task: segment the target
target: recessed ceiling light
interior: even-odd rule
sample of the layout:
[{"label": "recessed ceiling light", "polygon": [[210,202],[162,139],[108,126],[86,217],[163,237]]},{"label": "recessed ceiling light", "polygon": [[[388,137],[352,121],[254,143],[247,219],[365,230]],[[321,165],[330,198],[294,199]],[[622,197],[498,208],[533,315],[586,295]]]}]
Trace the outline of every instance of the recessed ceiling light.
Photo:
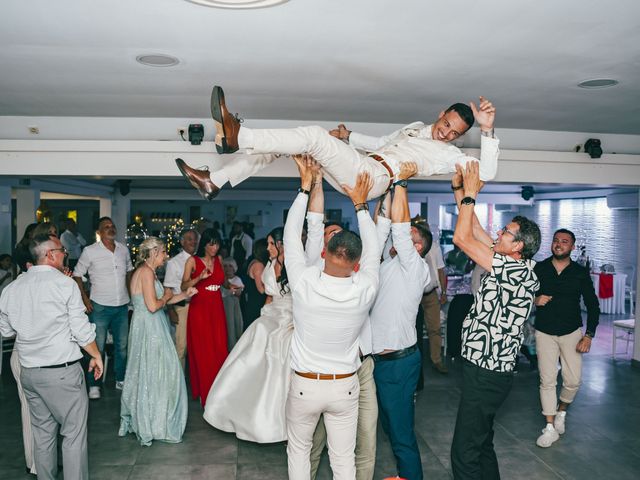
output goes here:
[{"label": "recessed ceiling light", "polygon": [[192,3],[210,7],[232,9],[242,9],[265,8],[285,3],[289,0],[186,0]]},{"label": "recessed ceiling light", "polygon": [[604,78],[600,78],[596,79],[591,79],[580,82],[578,85],[580,88],[591,89],[596,89],[612,87],[618,85],[619,82],[617,80]]},{"label": "recessed ceiling light", "polygon": [[179,64],[179,60],[173,56],[162,54],[144,54],[136,57],[136,61],[144,65],[156,67],[170,67]]}]

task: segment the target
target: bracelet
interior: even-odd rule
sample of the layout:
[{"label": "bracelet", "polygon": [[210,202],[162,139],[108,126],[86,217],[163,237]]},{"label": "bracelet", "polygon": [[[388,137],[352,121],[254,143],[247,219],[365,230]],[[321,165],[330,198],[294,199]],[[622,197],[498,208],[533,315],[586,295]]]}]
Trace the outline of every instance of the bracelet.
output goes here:
[{"label": "bracelet", "polygon": [[484,136],[490,138],[495,138],[495,135],[493,127],[490,131],[487,131],[481,130],[481,136]]},{"label": "bracelet", "polygon": [[308,195],[310,194],[310,190],[307,190],[301,187],[299,187],[297,191],[300,193],[302,193]]},{"label": "bracelet", "polygon": [[461,185],[457,186],[455,186],[451,185],[451,189],[452,191],[456,191],[462,189],[463,187],[462,183]]},{"label": "bracelet", "polygon": [[368,211],[369,209],[369,207],[367,203],[357,203],[359,204],[355,204],[354,206],[356,213],[362,210],[364,210]]}]

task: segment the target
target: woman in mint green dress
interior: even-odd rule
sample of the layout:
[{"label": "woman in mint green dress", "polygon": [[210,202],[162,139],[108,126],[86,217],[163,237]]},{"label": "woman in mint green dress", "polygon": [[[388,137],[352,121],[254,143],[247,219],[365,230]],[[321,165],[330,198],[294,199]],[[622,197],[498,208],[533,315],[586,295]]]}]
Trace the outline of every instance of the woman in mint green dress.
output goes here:
[{"label": "woman in mint green dress", "polygon": [[119,432],[120,437],[134,432],[142,445],[150,446],[153,440],[175,443],[181,442],[187,419],[187,404],[188,400],[185,379],[170,333],[167,317],[164,311],[165,305],[179,302],[194,295],[198,291],[193,288],[174,296],[170,290],[165,292],[155,273],[157,268],[165,263],[167,256],[164,243],[156,237],[149,237],[140,246],[138,265],[131,278],[131,296],[134,310],[130,329],[128,357],[125,382],[121,399],[121,420]]}]

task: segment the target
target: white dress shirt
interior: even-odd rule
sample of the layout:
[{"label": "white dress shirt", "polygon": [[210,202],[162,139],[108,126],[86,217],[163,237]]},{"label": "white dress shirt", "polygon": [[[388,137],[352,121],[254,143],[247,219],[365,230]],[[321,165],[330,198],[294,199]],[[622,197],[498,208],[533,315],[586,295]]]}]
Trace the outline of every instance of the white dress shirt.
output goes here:
[{"label": "white dress shirt", "polygon": [[[374,137],[352,132],[349,137],[349,144],[357,149],[375,153],[384,159],[395,173],[399,172],[400,162],[416,162],[418,166],[423,165],[419,172],[420,176],[428,176],[455,172],[455,166],[458,162],[463,165],[468,161],[478,159],[468,156],[453,144],[433,140],[431,133],[432,125],[426,125],[421,122],[414,122],[386,136],[380,137]],[[480,171],[480,178],[484,181],[492,180],[496,176],[499,153],[499,139],[481,136]],[[424,159],[430,160],[425,163]]]},{"label": "white dress shirt", "polygon": [[359,211],[357,215],[363,247],[359,271],[348,278],[328,276],[316,265],[307,266],[300,236],[309,195],[299,193],[290,210],[284,230],[284,241],[286,254],[285,263],[292,294],[294,330],[291,345],[291,366],[295,371],[334,374],[354,373],[360,366],[358,337],[375,297],[378,285],[379,248],[374,224],[367,211]]},{"label": "white dress shirt", "polygon": [[88,274],[91,285],[90,299],[96,303],[105,306],[121,306],[129,303],[129,297],[126,282],[127,273],[133,269],[128,248],[116,241],[114,253],[106,248],[102,242],[97,242],[84,249],[73,272],[74,277],[82,277]]},{"label": "white dress shirt", "polygon": [[405,223],[395,223],[391,225],[393,244],[397,253],[395,257],[385,259],[380,268],[380,287],[370,314],[373,343],[373,353],[379,353],[385,350],[399,350],[415,345],[417,341],[416,328],[416,317],[425,286],[429,283],[430,277],[429,267],[416,251],[411,238],[411,225],[409,221]]},{"label": "white dress shirt", "polygon": [[[320,270],[324,270],[324,260],[321,256],[322,249],[324,248],[324,215],[316,212],[307,212],[306,218],[307,220],[307,239],[305,249],[306,262],[307,266],[316,265]],[[370,319],[366,318],[359,336],[359,347],[361,355],[367,355],[372,353],[372,343]],[[377,226],[379,245],[384,245],[384,241],[388,235],[390,227],[390,221],[386,233],[380,233],[380,222]]]},{"label": "white dress shirt", "polygon": [[87,243],[80,233],[75,234],[68,230],[65,230],[60,237],[60,241],[65,248],[68,252],[70,260],[77,260],[80,256],[83,248]]},{"label": "white dress shirt", "polygon": [[187,260],[192,256],[183,250],[181,252],[169,260],[166,267],[164,281],[164,287],[172,289],[173,293],[177,295],[181,293],[181,285],[185,267]]},{"label": "white dress shirt", "polygon": [[29,368],[56,365],[76,360],[82,357],[79,346],[84,346],[95,340],[95,326],[89,322],[78,286],[75,281],[54,268],[46,265],[38,265],[30,268],[3,291],[0,297],[0,334],[8,337],[16,335],[15,345],[22,367]]}]

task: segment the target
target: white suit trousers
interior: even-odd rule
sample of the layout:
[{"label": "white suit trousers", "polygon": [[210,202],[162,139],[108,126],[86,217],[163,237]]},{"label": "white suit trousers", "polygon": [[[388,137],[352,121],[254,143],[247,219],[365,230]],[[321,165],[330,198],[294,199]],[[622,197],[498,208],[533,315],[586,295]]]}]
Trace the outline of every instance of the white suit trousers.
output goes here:
[{"label": "white suit trousers", "polygon": [[287,447],[289,480],[308,480],[310,476],[310,455],[314,432],[321,414],[323,414],[327,435],[328,452],[334,480],[355,480],[356,476],[355,455],[359,393],[359,381],[357,375],[337,380],[320,380],[304,378],[294,373],[291,377],[291,383],[286,405],[286,414],[288,443]]}]

